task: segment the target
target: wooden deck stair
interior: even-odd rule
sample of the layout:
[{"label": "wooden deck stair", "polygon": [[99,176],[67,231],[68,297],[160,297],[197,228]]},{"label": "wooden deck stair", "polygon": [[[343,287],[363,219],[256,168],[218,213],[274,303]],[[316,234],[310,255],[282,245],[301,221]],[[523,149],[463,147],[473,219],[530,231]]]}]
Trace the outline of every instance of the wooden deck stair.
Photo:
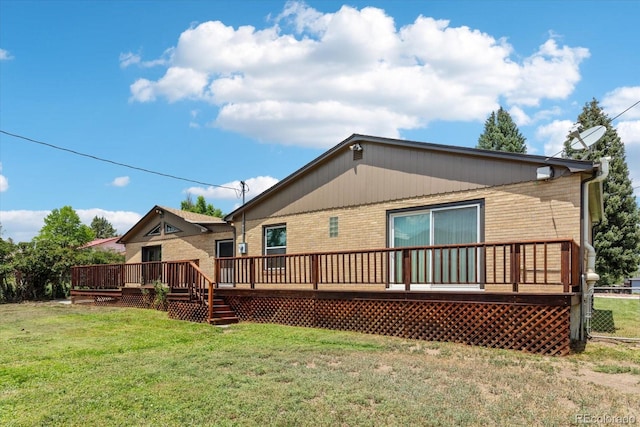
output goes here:
[{"label": "wooden deck stair", "polygon": [[238,323],[238,318],[235,312],[225,302],[222,298],[213,298],[213,318],[209,319],[209,323],[215,325],[224,325]]},{"label": "wooden deck stair", "polygon": [[[214,325],[224,325],[238,323],[239,320],[235,312],[225,302],[223,298],[213,298],[213,317],[207,322]],[[168,301],[172,301],[188,303],[195,303],[200,300],[194,295],[190,293],[188,288],[172,288],[170,292],[167,296]],[[208,292],[205,292],[204,299],[208,301]]]}]

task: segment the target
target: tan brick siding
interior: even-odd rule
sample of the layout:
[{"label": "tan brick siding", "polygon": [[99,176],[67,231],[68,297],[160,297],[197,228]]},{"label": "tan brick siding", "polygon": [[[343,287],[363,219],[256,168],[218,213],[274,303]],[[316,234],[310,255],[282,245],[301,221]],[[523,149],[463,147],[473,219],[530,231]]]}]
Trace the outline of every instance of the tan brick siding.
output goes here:
[{"label": "tan brick siding", "polygon": [[[249,255],[261,255],[263,251],[263,226],[283,223],[287,225],[287,253],[303,253],[307,252],[353,250],[369,248],[382,248],[387,246],[387,210],[434,205],[471,200],[484,199],[484,241],[489,242],[570,238],[580,242],[580,178],[578,174],[549,181],[537,181],[423,197],[406,200],[360,206],[353,208],[336,209],[248,221],[246,225],[246,237]],[[338,216],[338,237],[329,238],[329,217]],[[236,223],[239,242],[241,239],[241,223]]]},{"label": "tan brick siding", "polygon": [[126,245],[126,263],[137,263],[142,261],[142,247],[147,246],[155,246],[160,245],[162,248],[162,261],[199,260],[199,265],[202,270],[210,279],[214,279],[214,260],[217,240],[233,239],[233,232],[226,232],[222,233],[206,233],[190,236],[166,236],[161,240],[159,239],[152,242],[142,243],[130,243]]}]

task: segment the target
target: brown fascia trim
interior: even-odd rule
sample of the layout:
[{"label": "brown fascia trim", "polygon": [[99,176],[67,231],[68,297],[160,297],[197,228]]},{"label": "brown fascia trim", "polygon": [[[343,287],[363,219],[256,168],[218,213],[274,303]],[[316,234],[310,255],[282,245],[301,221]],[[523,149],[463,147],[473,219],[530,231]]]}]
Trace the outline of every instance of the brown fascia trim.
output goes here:
[{"label": "brown fascia trim", "polygon": [[298,177],[317,166],[343,148],[356,142],[366,142],[410,148],[416,148],[431,151],[440,152],[495,159],[517,161],[536,164],[554,166],[561,166],[567,168],[571,173],[592,171],[599,166],[593,162],[580,160],[498,151],[414,141],[357,134],[353,134],[349,137],[271,187],[224,217],[225,221],[233,221],[234,216],[249,208],[293,181]]}]

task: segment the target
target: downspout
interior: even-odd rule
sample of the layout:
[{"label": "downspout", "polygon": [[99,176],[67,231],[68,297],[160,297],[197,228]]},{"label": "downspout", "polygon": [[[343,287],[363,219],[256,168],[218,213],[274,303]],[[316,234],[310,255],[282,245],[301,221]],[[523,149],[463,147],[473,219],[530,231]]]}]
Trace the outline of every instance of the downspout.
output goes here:
[{"label": "downspout", "polygon": [[583,287],[582,306],[584,330],[588,332],[590,329],[590,325],[592,302],[593,290],[595,283],[599,280],[600,276],[595,271],[596,253],[594,248],[589,242],[591,231],[589,216],[589,189],[591,185],[602,182],[608,177],[610,157],[604,157],[600,159],[600,172],[594,177],[583,181],[582,193],[583,201],[583,229],[582,244],[585,251],[586,263],[586,270],[582,276]]}]

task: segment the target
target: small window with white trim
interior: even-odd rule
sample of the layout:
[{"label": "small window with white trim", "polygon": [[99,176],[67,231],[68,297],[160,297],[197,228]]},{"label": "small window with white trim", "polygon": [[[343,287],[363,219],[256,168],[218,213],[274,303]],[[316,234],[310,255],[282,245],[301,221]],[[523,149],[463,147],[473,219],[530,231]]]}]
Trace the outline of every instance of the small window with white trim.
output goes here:
[{"label": "small window with white trim", "polygon": [[178,228],[168,223],[165,223],[165,227],[164,228],[165,234],[177,233],[178,232],[183,231]]},{"label": "small window with white trim", "polygon": [[[287,240],[287,234],[286,225],[276,225],[274,226],[268,226],[264,227],[264,254],[269,256],[274,255],[282,255],[286,254]],[[266,268],[284,268],[284,257],[269,257],[266,262]]]},{"label": "small window with white trim", "polygon": [[157,225],[153,227],[150,231],[145,234],[145,236],[154,236],[161,235],[161,224],[157,224]]}]

